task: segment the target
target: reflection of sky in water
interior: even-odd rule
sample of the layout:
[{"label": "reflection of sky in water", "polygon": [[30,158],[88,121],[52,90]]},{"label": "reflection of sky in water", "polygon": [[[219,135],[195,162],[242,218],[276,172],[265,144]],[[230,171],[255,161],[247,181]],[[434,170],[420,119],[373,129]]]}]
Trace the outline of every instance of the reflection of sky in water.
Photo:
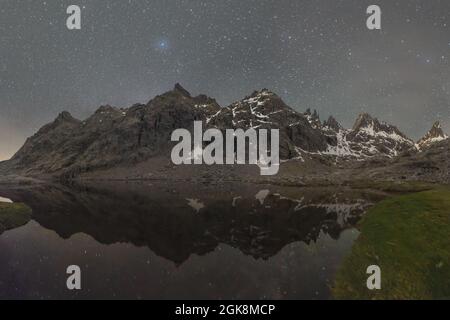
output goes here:
[{"label": "reflection of sky in water", "polygon": [[[157,256],[145,247],[139,248],[129,244],[102,245],[86,234],[79,233],[66,240],[61,239],[56,233],[43,228],[37,223],[33,221],[26,226],[6,232],[0,236],[0,298],[128,298],[217,299],[304,298],[309,299],[329,297],[330,280],[343,257],[350,249],[352,243],[358,234],[352,230],[344,231],[338,241],[322,233],[317,242],[307,245],[302,242],[296,242],[286,246],[269,260],[256,260],[227,245],[220,245],[212,252],[203,256],[192,255],[189,259],[179,266],[168,260]],[[82,290],[78,292],[69,292],[65,287],[66,276],[65,272],[67,265],[78,264],[82,270]]]}]

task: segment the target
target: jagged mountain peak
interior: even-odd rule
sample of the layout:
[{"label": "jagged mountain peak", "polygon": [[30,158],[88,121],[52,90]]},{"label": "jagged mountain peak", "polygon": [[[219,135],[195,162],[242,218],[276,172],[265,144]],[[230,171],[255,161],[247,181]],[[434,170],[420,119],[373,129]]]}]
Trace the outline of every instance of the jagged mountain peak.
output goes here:
[{"label": "jagged mountain peak", "polygon": [[376,118],[367,113],[361,113],[356,120],[352,129],[348,130],[339,130],[335,131],[337,136],[337,146],[330,148],[331,154],[339,154],[354,157],[361,159],[368,158],[381,155],[381,156],[394,157],[404,151],[414,148],[414,142],[405,135],[395,126],[380,121]]},{"label": "jagged mountain peak", "polygon": [[243,99],[235,102],[231,104],[228,108],[236,110],[242,108],[252,108],[249,110],[263,109],[267,109],[266,111],[273,112],[277,110],[293,110],[287,106],[283,100],[278,95],[271,91],[267,89],[263,89],[259,91],[254,91],[252,94],[247,96]]},{"label": "jagged mountain peak", "polygon": [[367,113],[361,113],[357,118],[352,129],[354,131],[355,131],[378,132],[383,131],[389,133],[395,133],[403,137],[403,138],[407,138],[398,128],[393,125],[386,123],[388,122],[380,121],[375,117]]},{"label": "jagged mountain peak", "polygon": [[426,135],[419,140],[416,145],[419,150],[430,145],[443,140],[446,140],[448,137],[444,132],[442,129],[439,121],[436,121]]},{"label": "jagged mountain peak", "polygon": [[308,115],[316,118],[319,118],[319,114],[317,110],[315,108],[312,112],[311,109],[312,108],[308,108],[304,113],[304,115]]},{"label": "jagged mountain peak", "polygon": [[44,134],[50,131],[63,126],[71,126],[79,124],[81,121],[73,117],[70,112],[66,111],[62,111],[64,112],[59,113],[55,120],[45,125],[37,132],[35,136]]},{"label": "jagged mountain peak", "polygon": [[361,113],[357,118],[352,129],[354,130],[358,130],[361,128],[366,128],[371,125],[374,126],[378,124],[380,124],[377,118],[372,117],[370,114],[366,113]]},{"label": "jagged mountain peak", "polygon": [[147,106],[168,104],[170,105],[174,103],[175,102],[182,102],[191,101],[193,98],[189,92],[183,87],[178,83],[176,83],[173,89],[162,94],[158,95],[152,99],[147,103]]},{"label": "jagged mountain peak", "polygon": [[262,88],[264,89],[254,91],[253,94],[256,95],[262,94],[265,95],[277,95],[274,92],[266,88]]},{"label": "jagged mountain peak", "polygon": [[358,116],[352,129],[355,133],[361,132],[370,135],[388,135],[392,138],[402,140],[406,140],[409,142],[413,142],[395,126],[388,123],[379,121],[376,117],[374,117],[367,113],[363,113]]},{"label": "jagged mountain peak", "polygon": [[[162,121],[164,122],[168,119],[172,119],[179,117],[185,117],[195,119],[209,118],[216,114],[222,108],[215,99],[203,94],[194,97],[177,82],[173,90],[169,91],[150,100],[144,109],[147,109],[144,113],[148,112],[153,113],[152,117],[156,116],[157,118],[166,119]],[[155,115],[161,113],[157,116]]]},{"label": "jagged mountain peak", "polygon": [[261,101],[270,98],[279,98],[275,93],[265,88],[263,89],[258,91],[258,90],[253,91],[252,94],[251,94],[247,96],[239,102],[242,102],[247,103],[245,102]]},{"label": "jagged mountain peak", "polygon": [[[38,161],[43,154],[46,158],[46,162],[53,166],[57,160],[52,152],[55,152],[57,148],[58,142],[70,140],[72,131],[79,128],[81,121],[75,118],[67,111],[62,111],[55,119],[55,120],[45,125],[41,128],[31,137],[27,139],[25,143],[16,153],[11,160],[26,168],[33,166],[39,167],[43,165],[43,163]],[[63,151],[62,155],[66,155]]]},{"label": "jagged mountain peak", "polygon": [[333,116],[329,116],[328,120],[324,121],[323,126],[326,128],[328,128],[336,132],[337,132],[344,128],[341,125]]},{"label": "jagged mountain peak", "polygon": [[70,122],[79,121],[71,115],[71,113],[67,111],[62,111],[64,112],[59,113],[54,122],[66,122],[66,121]]},{"label": "jagged mountain peak", "polygon": [[439,121],[436,121],[433,125],[429,132],[428,133],[433,137],[447,137],[443,130]]},{"label": "jagged mountain peak", "polygon": [[119,111],[118,109],[109,105],[103,105],[98,108],[95,113],[97,114],[101,114],[106,113]]},{"label": "jagged mountain peak", "polygon": [[309,107],[303,114],[306,118],[313,128],[321,128],[322,126],[322,125],[319,114],[315,108],[313,112],[312,113],[310,108]]},{"label": "jagged mountain peak", "polygon": [[191,96],[190,92],[185,89],[180,83],[176,83],[174,87],[173,91],[179,93],[184,96],[188,97],[192,97]]},{"label": "jagged mountain peak", "polygon": [[[61,113],[55,121],[45,126],[31,139],[25,145],[14,159],[17,168],[38,173],[52,173],[64,175],[77,175],[84,170],[93,170],[146,161],[152,157],[170,154],[170,136],[174,129],[183,128],[190,130],[194,121],[203,121],[205,128],[230,129],[280,129],[280,157],[285,160],[335,156],[340,158],[364,160],[375,156],[394,157],[404,150],[414,147],[414,143],[404,136],[396,127],[380,121],[366,113],[359,115],[352,130],[343,128],[336,119],[331,116],[322,123],[318,111],[309,109],[305,113],[297,112],[289,106],[276,94],[267,89],[256,91],[243,99],[223,108],[214,99],[204,95],[193,96],[177,82],[172,90],[157,96],[145,104],[138,104],[128,108],[116,108],[109,105],[102,106],[90,117],[82,122],[74,118],[67,112]],[[439,124],[435,124],[434,131],[441,130]]]}]

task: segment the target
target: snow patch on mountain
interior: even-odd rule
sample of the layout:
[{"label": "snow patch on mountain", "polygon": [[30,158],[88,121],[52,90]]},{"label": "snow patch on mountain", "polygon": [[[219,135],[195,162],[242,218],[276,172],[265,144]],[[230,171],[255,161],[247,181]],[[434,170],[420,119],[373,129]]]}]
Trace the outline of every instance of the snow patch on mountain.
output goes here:
[{"label": "snow patch on mountain", "polygon": [[439,122],[435,122],[432,127],[423,138],[418,141],[415,146],[416,146],[417,150],[422,151],[426,148],[429,147],[434,144],[448,139],[448,135],[446,135],[443,131]]}]

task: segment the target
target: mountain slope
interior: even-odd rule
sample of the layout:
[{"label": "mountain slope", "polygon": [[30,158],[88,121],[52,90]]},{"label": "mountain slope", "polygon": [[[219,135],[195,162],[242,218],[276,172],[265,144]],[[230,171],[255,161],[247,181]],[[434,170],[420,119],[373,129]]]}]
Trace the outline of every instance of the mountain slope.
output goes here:
[{"label": "mountain slope", "polygon": [[374,157],[385,157],[392,158],[404,151],[414,148],[414,142],[405,135],[395,126],[382,122],[366,113],[359,115],[352,129],[344,129],[332,116],[321,125],[316,112],[309,118],[313,126],[321,128],[326,136],[328,136],[329,145],[324,155],[333,155],[344,159],[363,160]]},{"label": "mountain slope", "polygon": [[448,139],[448,137],[443,131],[439,122],[438,121],[433,124],[432,128],[428,131],[426,135],[419,140],[416,145],[418,150],[422,150],[434,144],[435,143]]},{"label": "mountain slope", "polygon": [[177,128],[189,128],[195,120],[202,119],[217,111],[220,107],[214,100],[205,96],[192,97],[187,91],[177,84],[173,90],[154,98],[147,105],[138,104],[126,109],[121,109],[108,106],[102,106],[90,117],[84,121],[75,120],[68,112],[64,112],[53,122],[45,126],[29,139],[10,161],[1,165],[25,175],[56,174],[70,177],[82,172],[123,164],[131,164],[160,153],[169,148],[168,141],[173,130]]},{"label": "mountain slope", "polygon": [[295,111],[284,103],[280,97],[266,89],[260,91],[256,91],[251,95],[220,110],[221,111],[207,120],[208,126],[218,128],[222,130],[229,129],[242,129],[246,130],[250,128],[257,129],[280,129],[280,157],[283,159],[291,159],[301,155],[301,149],[310,152],[326,151],[328,140],[321,130],[315,128],[310,125],[305,116]]},{"label": "mountain slope", "polygon": [[65,112],[52,123],[43,127],[37,134],[30,138],[11,160],[1,166],[22,175],[53,175],[72,178],[82,173],[117,166],[133,166],[138,163],[157,156],[170,157],[170,151],[173,145],[170,138],[174,129],[185,128],[192,132],[194,121],[203,121],[205,128],[233,129],[241,128],[245,130],[250,129],[273,128],[280,129],[281,157],[288,159],[298,156],[295,148],[299,147],[310,151],[326,150],[327,142],[321,131],[311,127],[304,117],[287,106],[278,96],[266,90],[254,94],[225,108],[220,107],[215,100],[204,95],[193,97],[178,83],[173,90],[156,97],[146,104],[138,104],[128,108],[116,108],[109,106],[102,106],[90,117],[84,121],[74,119],[69,113]]},{"label": "mountain slope", "polygon": [[380,121],[367,114],[361,114],[356,121],[351,132],[347,135],[346,139],[351,143],[353,150],[357,151],[360,155],[365,156],[372,157],[380,153],[392,158],[398,155],[400,152],[405,151],[414,147],[414,142],[401,132],[397,127]]},{"label": "mountain slope", "polygon": [[[226,107],[222,107],[213,99],[205,95],[193,96],[178,83],[172,90],[156,97],[145,104],[137,104],[127,108],[117,108],[110,106],[102,106],[91,116],[83,121],[75,119],[67,112],[63,112],[51,123],[43,127],[32,137],[28,139],[24,145],[11,160],[0,163],[0,173],[4,175],[12,173],[23,176],[46,176],[70,179],[86,173],[118,167],[138,170],[138,164],[154,159],[161,159],[150,163],[144,171],[160,171],[162,167],[171,167],[170,157],[171,149],[175,143],[171,142],[171,134],[176,129],[184,128],[192,132],[194,121],[202,121],[204,129],[217,128],[222,131],[229,129],[280,129],[280,156],[283,161],[296,159],[303,162],[308,161],[313,168],[319,164],[332,165],[338,161],[343,162],[362,161],[375,158],[394,158],[407,151],[416,152],[415,144],[394,126],[381,122],[367,114],[360,114],[352,129],[345,129],[332,117],[322,123],[316,111],[298,112],[286,105],[282,99],[274,93],[266,89],[254,92],[245,98]],[[434,140],[444,134],[436,128],[429,133],[424,141]],[[134,176],[144,176],[138,173]]]}]

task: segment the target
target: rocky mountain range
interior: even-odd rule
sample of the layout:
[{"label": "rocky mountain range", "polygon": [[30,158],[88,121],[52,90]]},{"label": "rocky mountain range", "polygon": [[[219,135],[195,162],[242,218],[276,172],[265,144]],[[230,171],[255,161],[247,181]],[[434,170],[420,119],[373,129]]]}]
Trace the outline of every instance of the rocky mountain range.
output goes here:
[{"label": "rocky mountain range", "polygon": [[298,112],[284,103],[282,99],[274,93],[266,89],[254,92],[245,98],[226,107],[222,107],[212,98],[205,95],[193,96],[178,83],[172,90],[156,97],[145,104],[137,104],[127,108],[118,108],[110,106],[102,106],[91,116],[83,121],[73,118],[69,112],[63,112],[51,123],[46,125],[26,141],[22,148],[8,161],[0,163],[0,173],[4,175],[11,174],[26,176],[38,176],[75,178],[81,174],[118,167],[128,168],[155,158],[166,158],[169,164],[170,151],[173,145],[170,136],[175,129],[184,128],[192,131],[194,121],[203,121],[204,128],[233,129],[280,129],[280,156],[284,161],[295,160],[302,162],[320,162],[329,165],[338,162],[363,162],[375,159],[384,159],[389,162],[405,154],[413,158],[439,143],[448,143],[448,138],[436,122],[433,127],[422,139],[416,143],[405,135],[395,126],[382,122],[368,114],[359,114],[352,129],[343,128],[333,116],[322,122],[317,112],[308,110],[304,113]]},{"label": "rocky mountain range", "polygon": [[433,126],[430,130],[424,137],[420,139],[416,145],[417,149],[420,150],[426,149],[428,147],[438,142],[443,141],[448,139],[448,137],[443,131],[441,127],[439,122],[435,122]]}]

